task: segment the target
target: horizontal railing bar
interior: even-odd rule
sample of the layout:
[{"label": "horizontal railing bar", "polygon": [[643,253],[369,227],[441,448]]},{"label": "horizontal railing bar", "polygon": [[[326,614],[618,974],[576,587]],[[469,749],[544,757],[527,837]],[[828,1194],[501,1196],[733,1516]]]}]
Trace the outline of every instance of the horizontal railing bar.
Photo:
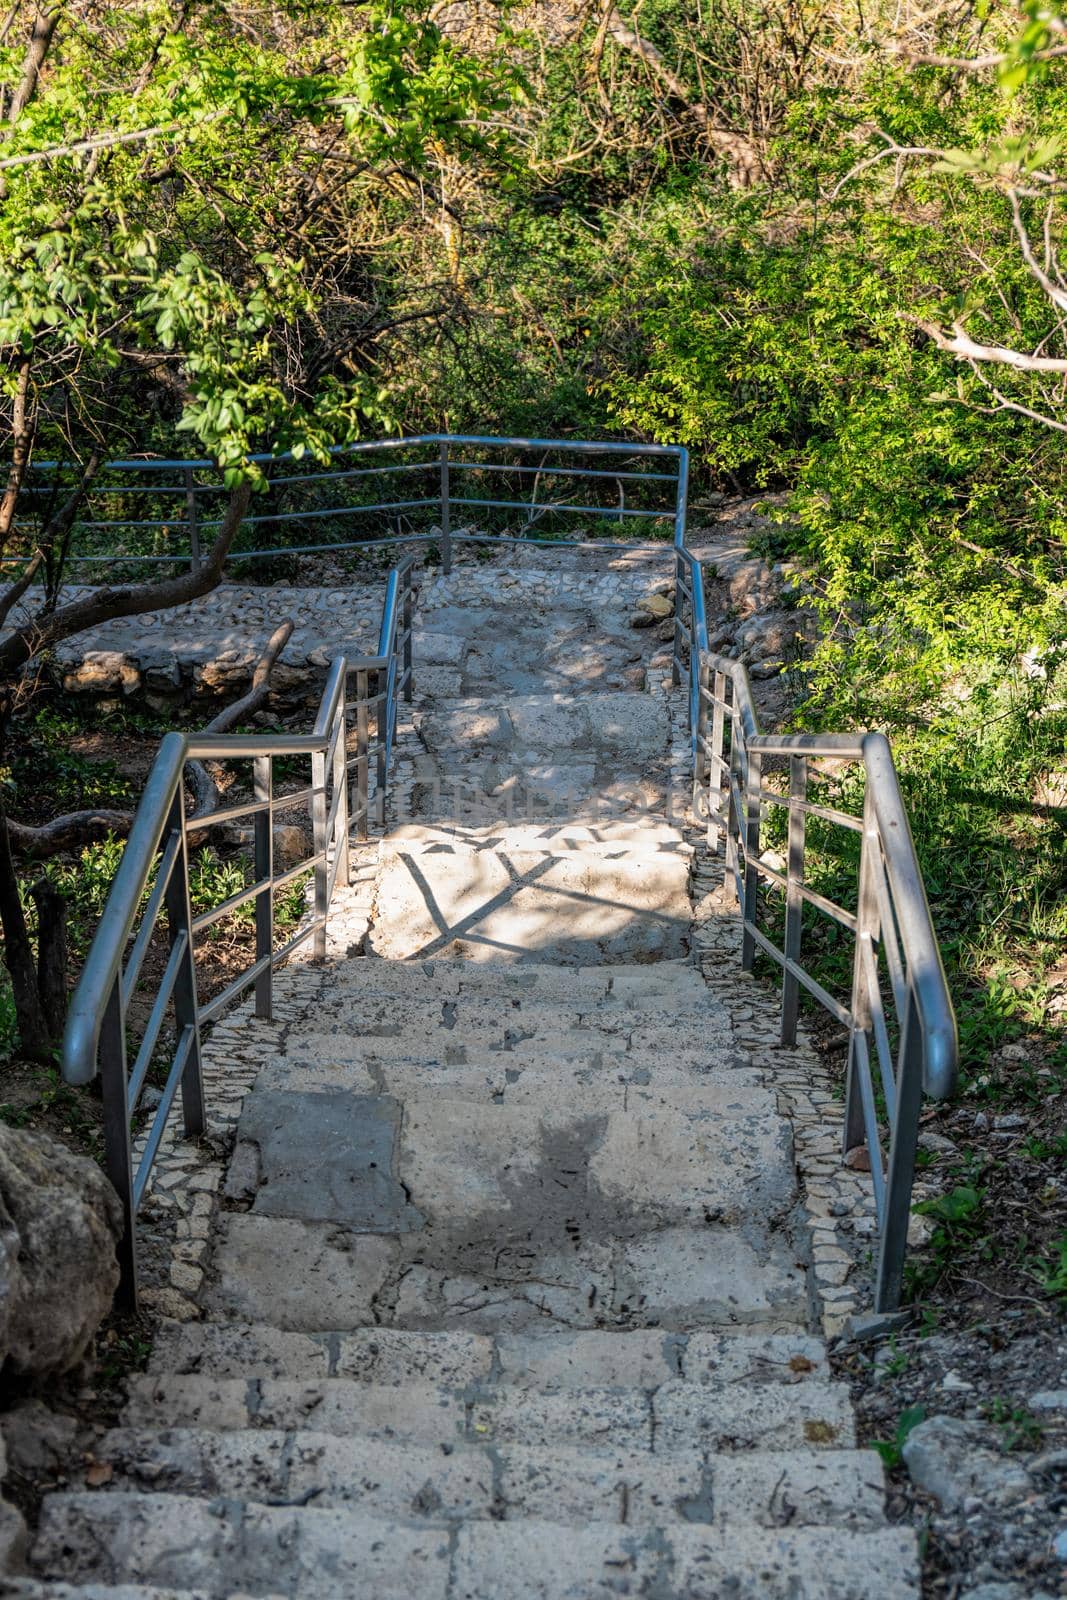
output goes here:
[{"label": "horizontal railing bar", "polygon": [[858,923],[855,915],[802,883],[793,885],[805,901],[823,912],[848,930],[853,933],[857,932]]},{"label": "horizontal railing bar", "polygon": [[269,809],[269,803],[265,800],[240,803],[216,809],[203,814],[190,816],[187,821],[187,832],[191,834],[200,830],[220,825],[265,812]]},{"label": "horizontal railing bar", "polygon": [[183,1029],[149,1134],[133,1183],[132,1208],[135,1216],[139,1210],[155,1160],[173,1101],[195,1043],[197,1030],[190,1024]]},{"label": "horizontal railing bar", "polygon": [[154,884],[142,915],[139,930],[121,976],[121,1002],[123,1014],[136,987],[142,962],[153,935],[165,893],[181,851],[181,834],[174,829],[161,855]]},{"label": "horizontal railing bar", "polygon": [[326,925],[326,917],[319,917],[313,919],[282,946],[272,953],[270,959],[272,966],[278,966],[322,927]]},{"label": "horizontal railing bar", "polygon": [[766,755],[796,755],[803,754],[814,757],[824,756],[858,760],[862,759],[864,736],[847,733],[838,733],[784,735],[772,734],[747,736],[747,742],[750,748]]},{"label": "horizontal railing bar", "polygon": [[127,1096],[127,1114],[131,1116],[137,1104],[143,1083],[151,1063],[156,1044],[165,1018],[182,962],[186,957],[189,941],[187,931],[182,928],[172,945],[168,959],[128,1083]]},{"label": "horizontal railing bar", "polygon": [[320,851],[305,860],[275,876],[273,882],[275,890],[286,887],[290,883],[302,875],[312,870],[325,860],[325,851]]},{"label": "horizontal railing bar", "polygon": [[294,809],[314,799],[322,790],[314,785],[309,785],[292,793],[275,794],[271,801],[271,810],[273,814]]},{"label": "horizontal railing bar", "polygon": [[345,469],[333,472],[316,472],[279,477],[267,476],[270,488],[318,482],[343,481],[366,477],[439,470],[437,457],[425,461],[391,464],[366,468]]},{"label": "horizontal railing bar", "polygon": [[551,512],[572,513],[600,516],[610,519],[627,518],[665,520],[670,520],[674,514],[668,510],[659,512],[619,507],[580,506],[539,502],[491,500],[467,497],[450,496],[450,504],[479,508],[492,508],[534,511],[543,514]]},{"label": "horizontal railing bar", "polygon": [[[428,543],[433,541],[428,533],[405,535],[377,536],[365,539],[248,550],[230,550],[226,561],[262,559]],[[463,542],[597,551],[619,549],[619,542],[612,540],[567,540],[555,538],[513,537],[483,533],[457,532],[451,534],[453,544]],[[172,563],[188,564],[190,557],[187,551],[169,555],[109,555],[71,556],[70,563],[102,566]],[[629,541],[626,548],[657,550],[662,547],[652,542],[639,543]],[[8,566],[25,566],[29,557],[3,563]]]},{"label": "horizontal railing bar", "polygon": [[[475,463],[449,458],[449,471],[468,470],[505,474],[578,477],[605,479],[611,480],[677,482],[677,474],[603,469],[586,469],[567,467],[543,467],[532,465],[514,465],[506,463]],[[437,461],[426,465],[438,466]],[[389,469],[376,469],[382,472]]]},{"label": "horizontal railing bar", "polygon": [[[483,436],[464,434],[422,434],[369,441],[361,441],[330,447],[327,452],[331,456],[351,455],[430,445],[448,444],[483,447],[510,447],[559,451],[567,453],[624,454],[680,459],[686,455],[684,447],[632,442],[545,439],[531,436]],[[183,470],[218,470],[218,464],[208,458],[148,458],[116,459],[103,464],[101,470],[120,471]],[[246,457],[250,462],[260,465],[296,459],[290,451],[275,453],[256,453]],[[56,470],[69,464],[55,461],[39,461],[34,464],[34,471]]]},{"label": "horizontal railing bar", "polygon": [[212,737],[202,733],[189,737],[187,759],[220,760],[264,756],[311,755],[326,751],[327,735],[256,735],[222,734]]},{"label": "horizontal railing bar", "polygon": [[855,832],[863,833],[863,819],[811,801],[803,800],[762,787],[759,795],[763,801],[801,813],[823,819]]},{"label": "horizontal railing bar", "polygon": [[267,875],[219,904],[219,905],[194,917],[191,924],[193,934],[196,936],[251,900],[271,886],[272,879]]},{"label": "horizontal railing bar", "polygon": [[852,1021],[851,1013],[797,963],[786,957],[781,949],[774,945],[750,919],[744,918],[744,926],[759,947],[779,965],[784,968],[793,976],[844,1026],[851,1027]]},{"label": "horizontal railing bar", "polygon": [[761,875],[784,891],[787,887],[787,879],[785,873],[768,865],[760,857],[753,855],[751,864]]},{"label": "horizontal railing bar", "polygon": [[[439,502],[435,499],[416,499],[325,508],[306,511],[252,515],[242,518],[241,527],[253,527],[271,524],[333,519],[337,517],[436,506]],[[179,514],[173,518],[154,520],[111,519],[101,520],[87,518],[77,519],[74,526],[89,531],[105,529],[181,529],[185,523],[185,517]],[[200,529],[222,526],[225,517],[199,519]],[[231,560],[254,554],[234,548],[228,553]],[[176,559],[171,556],[156,559]]]},{"label": "horizontal railing bar", "polygon": [[199,1007],[200,1022],[203,1025],[211,1021],[231,1004],[233,1000],[243,993],[270,964],[271,957],[267,954],[255,961],[223,990],[208,1003]]}]

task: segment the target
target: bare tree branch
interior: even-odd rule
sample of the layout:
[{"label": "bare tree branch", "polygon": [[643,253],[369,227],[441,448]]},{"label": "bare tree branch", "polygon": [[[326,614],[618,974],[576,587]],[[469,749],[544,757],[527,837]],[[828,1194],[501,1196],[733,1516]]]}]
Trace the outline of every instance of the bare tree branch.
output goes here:
[{"label": "bare tree branch", "polygon": [[184,573],[172,578],[115,588],[103,587],[56,610],[33,618],[0,641],[0,675],[10,675],[36,654],[77,633],[116,618],[183,605],[213,590],[220,580],[226,557],[246,512],[252,490],[247,482],[233,493],[214,545],[197,571]]},{"label": "bare tree branch", "polygon": [[[1058,286],[1036,260],[1028,233],[1022,217],[1018,194],[1014,187],[1008,190],[1012,210],[1013,224],[1024,260],[1029,270],[1051,301],[1062,311],[1067,311],[1067,291]],[[1046,233],[1047,240],[1051,237]]]},{"label": "bare tree branch", "polygon": [[105,839],[111,834],[122,836],[128,834],[133,818],[132,812],[107,809],[86,809],[59,816],[40,826],[20,823],[9,817],[6,823],[12,848],[22,856],[39,859]]},{"label": "bare tree branch", "polygon": [[984,362],[1008,366],[1021,371],[1067,374],[1067,358],[1044,357],[1002,346],[981,344],[974,340],[958,322],[952,325],[952,335],[948,334],[934,322],[918,321],[917,325],[930,337],[939,348],[967,362]]},{"label": "bare tree branch", "polygon": [[[291,619],[286,619],[272,634],[254,670],[251,686],[245,695],[223,710],[204,727],[203,733],[219,734],[227,732],[261,707],[268,697],[270,674],[279,656],[292,634],[294,625]],[[200,761],[190,761],[187,765],[187,774],[194,794],[195,809],[190,822],[198,820],[218,807],[222,797],[218,787]]]}]

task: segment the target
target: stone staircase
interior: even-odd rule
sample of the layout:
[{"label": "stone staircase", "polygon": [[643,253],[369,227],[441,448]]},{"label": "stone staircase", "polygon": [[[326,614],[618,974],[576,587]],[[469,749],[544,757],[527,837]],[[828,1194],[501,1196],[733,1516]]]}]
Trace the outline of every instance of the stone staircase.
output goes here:
[{"label": "stone staircase", "polygon": [[[367,953],[300,970],[298,992],[241,1107],[194,1321],[163,1322],[145,1375],[131,1379],[123,1424],[93,1442],[97,1489],[71,1487],[46,1499],[22,1596],[287,1597],[370,1600],[719,1600],[899,1600],[919,1594],[915,1536],[886,1524],[880,1460],[857,1448],[851,1406],[818,1338],[790,1130],[766,1074],[739,1045],[730,1008],[687,959],[689,847],[668,806],[674,757],[662,660],[633,662],[634,636],[583,593],[579,573],[551,604],[439,606],[415,648],[424,668],[416,714],[402,741],[401,809],[380,852]],[[580,694],[559,685],[560,651],[568,639],[583,663]]]}]

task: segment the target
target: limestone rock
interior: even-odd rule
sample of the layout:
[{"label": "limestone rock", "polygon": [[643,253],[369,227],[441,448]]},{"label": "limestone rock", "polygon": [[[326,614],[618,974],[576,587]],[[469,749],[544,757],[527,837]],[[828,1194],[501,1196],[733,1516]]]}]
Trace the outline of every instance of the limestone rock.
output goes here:
[{"label": "limestone rock", "polygon": [[966,1500],[977,1499],[989,1506],[1006,1506],[1030,1494],[1029,1478],[1022,1466],[992,1448],[991,1435],[983,1426],[944,1416],[931,1418],[915,1427],[903,1445],[903,1456],[913,1483],[935,1496],[944,1509],[961,1508]]},{"label": "limestone rock", "polygon": [[273,830],[273,850],[275,870],[286,870],[297,865],[308,858],[312,852],[311,843],[307,832],[303,827],[293,824],[276,824]]},{"label": "limestone rock", "polygon": [[53,1411],[40,1400],[32,1400],[4,1414],[0,1427],[10,1469],[25,1477],[34,1478],[52,1474],[59,1470],[69,1457],[78,1426],[72,1417]]},{"label": "limestone rock", "polygon": [[21,1513],[7,1501],[0,1500],[0,1575],[19,1572],[24,1569],[27,1544],[27,1528]]},{"label": "limestone rock", "polygon": [[120,1202],[98,1166],[48,1136],[0,1126],[0,1352],[19,1374],[42,1376],[66,1372],[81,1360],[99,1323],[108,1312],[119,1276],[115,1247],[121,1231]]},{"label": "limestone rock", "polygon": [[64,689],[69,693],[82,693],[99,694],[120,690],[125,694],[133,694],[140,685],[140,672],[123,652],[102,650],[98,651],[87,651],[79,666],[64,675]]}]

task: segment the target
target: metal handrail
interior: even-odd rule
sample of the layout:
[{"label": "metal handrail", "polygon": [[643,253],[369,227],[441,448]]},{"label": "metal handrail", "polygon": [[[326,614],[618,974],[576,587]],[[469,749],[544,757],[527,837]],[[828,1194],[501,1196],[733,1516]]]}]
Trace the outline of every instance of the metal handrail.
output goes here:
[{"label": "metal handrail", "polygon": [[[607,544],[611,541],[539,539],[528,530],[545,515],[592,516],[614,520],[678,521],[680,507],[683,523],[688,461],[681,447],[616,441],[554,440],[535,437],[425,434],[354,443],[330,450],[334,458],[425,449],[428,457],[419,461],[289,475],[269,480],[272,489],[422,472],[435,475],[434,492],[429,495],[245,515],[241,526],[311,523],[366,514],[436,512],[439,519],[442,562],[446,574],[451,570],[453,544],[461,540],[489,543],[550,543],[563,547]],[[205,459],[134,458],[105,462],[88,496],[140,494],[181,497],[185,504],[169,517],[83,519],[74,526],[94,530],[187,530],[187,553],[101,554],[69,556],[71,564],[95,566],[173,564],[185,560],[196,571],[201,563],[201,532],[221,526],[222,516],[201,517],[197,499],[225,492],[214,463]],[[506,474],[534,478],[534,491],[541,478],[615,483],[618,502],[609,505],[485,497],[453,491],[452,474]],[[504,451],[633,458],[673,463],[674,471],[597,468],[463,459],[463,453]],[[266,559],[426,541],[427,535],[398,533],[304,545],[230,551],[228,560]],[[451,514],[454,507],[526,512],[527,530],[521,542],[490,532],[452,533]],[[676,487],[673,506],[660,510],[626,504],[627,489],[645,483]],[[42,474],[63,475],[65,462],[35,462],[21,494],[29,499],[54,490],[54,484],[32,481]],[[107,475],[143,477],[153,473],[182,477],[180,483],[106,483]],[[250,460],[260,466],[295,460],[292,452],[251,455]],[[196,482],[196,474],[212,473],[214,482]]]},{"label": "metal handrail", "polygon": [[[725,835],[726,881],[741,908],[743,968],[751,971],[758,948],[782,969],[781,1040],[786,1047],[796,1043],[800,991],[804,989],[849,1030],[849,1049],[844,1126],[844,1152],[862,1143],[869,1151],[879,1242],[875,1276],[875,1309],[889,1312],[900,1304],[922,1094],[943,1100],[955,1091],[959,1050],[954,1013],[889,741],[879,732],[781,735],[762,733],[744,664],[710,651],[701,562],[685,547],[684,521],[675,539],[676,599],[672,677],[677,685],[687,676],[693,775],[693,811],[706,818],[711,848]],[[856,913],[813,891],[804,881],[807,817],[813,816],[862,834]],[[803,905],[809,904],[851,932],[854,942],[852,987],[848,1006],[833,997],[802,964]],[[864,814],[860,819],[808,799],[810,763],[826,756],[862,764],[865,776]],[[785,872],[765,861],[760,846],[761,821],[769,805],[787,810],[788,840]],[[782,894],[786,905],[782,945],[775,944],[759,923],[761,882]],[[762,763],[771,758],[789,761],[788,795],[766,789]],[[890,1135],[885,1169],[878,1106],[880,1090]],[[894,1018],[899,1042],[894,1053],[889,1031]],[[888,1005],[880,965],[880,957],[888,973]]]},{"label": "metal handrail", "polygon": [[[254,986],[256,1016],[271,1018],[273,970],[311,938],[317,960],[325,956],[327,920],[335,886],[349,883],[349,823],[365,839],[370,812],[369,758],[376,756],[376,810],[383,822],[399,693],[412,697],[412,557],[389,574],[377,655],[332,660],[311,734],[302,735],[165,735],[151,769],[93,942],[69,1008],[62,1052],[62,1073],[66,1082],[83,1086],[101,1073],[106,1167],[123,1207],[120,1297],[136,1307],[138,1282],[136,1218],[179,1087],[186,1136],[203,1133],[206,1121],[201,1056],[202,1029]],[[247,887],[194,918],[189,898],[189,837],[238,816],[251,819],[254,831],[254,879]],[[256,956],[232,983],[205,1005],[198,996],[195,937],[251,901],[255,903]],[[189,818],[185,814],[184,773],[189,760],[252,760],[254,800]],[[147,953],[162,910],[166,909],[169,953],[132,1065],[128,1064],[129,1011]],[[160,1102],[150,1123],[141,1159],[134,1166],[131,1124],[171,1008],[176,1038]],[[273,816],[305,802],[311,807],[312,853],[296,865],[276,871],[273,855]],[[281,948],[274,946],[274,895],[309,871],[314,875],[313,912]],[[291,756],[311,757],[312,784],[296,795],[274,794],[273,762]],[[355,753],[348,752],[347,683],[355,675]],[[374,707],[376,736],[371,740],[369,712]]]}]

